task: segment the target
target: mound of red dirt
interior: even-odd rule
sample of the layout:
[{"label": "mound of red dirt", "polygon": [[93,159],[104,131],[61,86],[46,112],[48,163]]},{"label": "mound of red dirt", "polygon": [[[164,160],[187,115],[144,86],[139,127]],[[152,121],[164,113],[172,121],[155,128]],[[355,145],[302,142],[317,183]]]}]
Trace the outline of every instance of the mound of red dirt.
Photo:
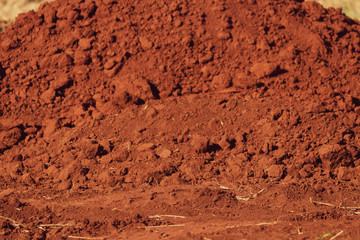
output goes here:
[{"label": "mound of red dirt", "polygon": [[[358,223],[355,205],[360,204],[356,191],[360,178],[360,85],[359,80],[360,26],[358,22],[343,15],[339,9],[324,9],[320,4],[291,0],[171,1],[59,0],[43,4],[38,11],[20,15],[12,26],[0,35],[0,150],[1,172],[0,213],[1,217],[0,235],[16,239],[23,236],[37,239],[84,236],[116,238],[152,238],[167,237],[215,239],[244,237],[257,238],[271,237],[280,238],[312,237],[335,229],[349,237],[358,236],[352,228]],[[309,201],[309,197],[335,203],[330,205]],[[314,222],[321,221],[318,232],[313,231]]]}]

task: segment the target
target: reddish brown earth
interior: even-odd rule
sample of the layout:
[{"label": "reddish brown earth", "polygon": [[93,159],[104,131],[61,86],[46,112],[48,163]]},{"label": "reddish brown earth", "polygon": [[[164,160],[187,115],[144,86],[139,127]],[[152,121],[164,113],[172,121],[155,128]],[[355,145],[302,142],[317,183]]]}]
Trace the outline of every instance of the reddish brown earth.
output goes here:
[{"label": "reddish brown earth", "polygon": [[38,11],[20,15],[12,26],[0,35],[0,237],[6,239],[89,239],[360,239],[360,84],[359,80],[360,22],[347,18],[337,9],[324,9],[320,4],[291,0],[171,1],[59,0],[49,4],[43,4]]}]

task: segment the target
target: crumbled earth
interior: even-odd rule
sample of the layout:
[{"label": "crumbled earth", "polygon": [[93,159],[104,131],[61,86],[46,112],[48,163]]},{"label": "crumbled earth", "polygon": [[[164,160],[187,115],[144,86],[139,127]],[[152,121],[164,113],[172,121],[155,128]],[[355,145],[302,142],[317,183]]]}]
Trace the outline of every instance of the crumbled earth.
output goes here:
[{"label": "crumbled earth", "polygon": [[168,1],[58,0],[40,6],[39,10],[20,15],[0,37],[0,235],[6,239],[75,239],[79,237],[97,239],[306,239],[323,238],[354,239],[359,236],[360,210],[360,90],[359,75],[360,23],[343,15],[340,9],[325,9],[317,3],[292,0]]}]

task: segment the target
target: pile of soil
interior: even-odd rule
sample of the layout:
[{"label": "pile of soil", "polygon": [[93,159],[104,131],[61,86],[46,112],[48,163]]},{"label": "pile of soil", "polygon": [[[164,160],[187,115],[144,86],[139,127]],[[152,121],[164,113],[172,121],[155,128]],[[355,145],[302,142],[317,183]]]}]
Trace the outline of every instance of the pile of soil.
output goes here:
[{"label": "pile of soil", "polygon": [[41,6],[37,12],[32,11],[18,16],[15,23],[0,35],[0,178],[0,234],[10,239],[27,238],[42,239],[87,237],[152,239],[167,238],[192,239],[255,238],[302,239],[328,233],[351,239],[358,235],[360,197],[358,193],[360,174],[360,87],[359,80],[360,26],[358,22],[343,15],[340,9],[325,9],[317,3],[292,0],[167,1],[58,0]]}]

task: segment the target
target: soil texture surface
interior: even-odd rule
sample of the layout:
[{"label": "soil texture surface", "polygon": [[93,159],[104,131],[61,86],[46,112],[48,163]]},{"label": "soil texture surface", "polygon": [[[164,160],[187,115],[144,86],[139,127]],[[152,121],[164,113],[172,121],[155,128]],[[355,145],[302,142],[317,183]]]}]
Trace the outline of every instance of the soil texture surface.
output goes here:
[{"label": "soil texture surface", "polygon": [[360,239],[360,83],[359,79],[360,57],[360,26],[358,21],[346,17],[340,9],[324,8],[319,3],[296,0],[134,1],[98,0],[59,0],[39,6],[39,10],[19,15],[14,23],[0,35],[0,238],[7,239],[297,239]]}]

